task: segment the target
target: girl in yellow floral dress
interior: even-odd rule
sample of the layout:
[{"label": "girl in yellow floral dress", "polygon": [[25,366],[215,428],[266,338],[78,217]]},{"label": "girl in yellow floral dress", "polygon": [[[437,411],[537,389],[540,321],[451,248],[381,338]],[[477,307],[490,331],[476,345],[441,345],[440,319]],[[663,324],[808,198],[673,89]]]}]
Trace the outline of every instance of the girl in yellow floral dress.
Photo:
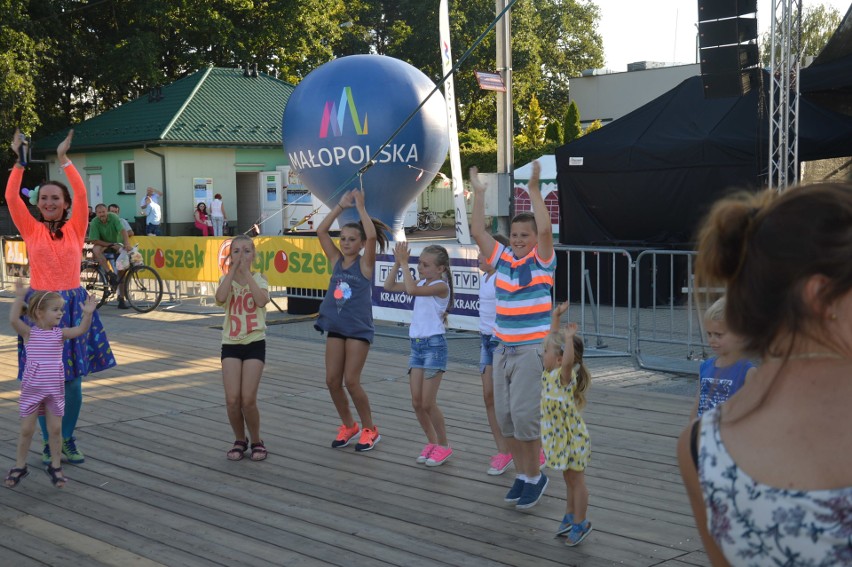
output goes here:
[{"label": "girl in yellow floral dress", "polygon": [[541,425],[542,445],[547,458],[546,464],[549,469],[562,471],[567,490],[566,513],[555,535],[566,537],[566,546],[576,546],[592,531],[591,522],[586,519],[588,504],[588,490],[585,483],[584,472],[590,457],[590,439],[581,411],[585,404],[585,394],[592,378],[583,362],[584,341],[578,336],[576,323],[570,323],[560,330],[560,317],[568,308],[567,302],[557,306],[552,312],[551,331],[544,342],[541,409]]}]

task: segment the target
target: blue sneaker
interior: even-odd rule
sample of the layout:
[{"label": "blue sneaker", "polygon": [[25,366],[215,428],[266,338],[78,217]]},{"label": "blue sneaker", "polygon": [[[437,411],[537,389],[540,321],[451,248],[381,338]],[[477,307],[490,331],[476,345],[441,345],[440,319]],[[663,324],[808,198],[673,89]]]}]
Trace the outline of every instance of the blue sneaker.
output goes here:
[{"label": "blue sneaker", "polygon": [[555,532],[555,537],[559,536],[564,535],[569,532],[572,528],[574,519],[573,514],[565,514],[562,520],[556,533]]},{"label": "blue sneaker", "polygon": [[582,542],[589,534],[592,530],[591,522],[585,519],[582,523],[573,525],[566,537],[565,545],[573,547]]},{"label": "blue sneaker", "polygon": [[505,502],[514,504],[518,502],[521,497],[524,487],[526,483],[520,478],[516,478],[512,486],[504,498]]},{"label": "blue sneaker", "polygon": [[534,484],[528,482],[524,483],[522,494],[516,505],[516,509],[527,509],[536,505],[543,494],[548,482],[548,478],[543,472],[538,482]]}]

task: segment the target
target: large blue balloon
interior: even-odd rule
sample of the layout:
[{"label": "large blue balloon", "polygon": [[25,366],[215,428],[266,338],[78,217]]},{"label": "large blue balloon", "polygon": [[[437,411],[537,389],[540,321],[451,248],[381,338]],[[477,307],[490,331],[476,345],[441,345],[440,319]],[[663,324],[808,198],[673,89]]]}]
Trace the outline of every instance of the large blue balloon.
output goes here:
[{"label": "large blue balloon", "polygon": [[[334,207],[344,192],[361,185],[357,179],[344,183],[361,169],[435,87],[434,83],[419,70],[400,60],[380,55],[355,55],[334,60],[312,71],[294,90],[285,109],[282,122],[282,142],[291,164],[298,171],[305,186],[329,207]],[[397,232],[402,229],[404,212],[412,201],[426,188],[445,161],[448,147],[448,129],[445,100],[437,91],[379,155],[362,176],[368,213],[382,220]],[[358,220],[355,208],[346,210],[340,217],[340,224]]]}]

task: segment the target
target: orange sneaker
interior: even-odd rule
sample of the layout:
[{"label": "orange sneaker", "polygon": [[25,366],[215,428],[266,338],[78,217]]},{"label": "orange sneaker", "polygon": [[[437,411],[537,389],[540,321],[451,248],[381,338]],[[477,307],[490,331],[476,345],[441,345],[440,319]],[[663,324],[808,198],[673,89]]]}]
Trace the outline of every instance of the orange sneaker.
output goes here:
[{"label": "orange sneaker", "polygon": [[338,428],[338,434],[336,438],[331,444],[332,448],[339,448],[346,447],[350,442],[353,437],[359,433],[360,429],[356,421],[352,427],[348,427],[344,424]]},{"label": "orange sneaker", "polygon": [[356,444],[355,451],[362,452],[372,450],[381,439],[381,436],[378,432],[376,427],[370,428],[365,428],[362,429],[358,444]]}]

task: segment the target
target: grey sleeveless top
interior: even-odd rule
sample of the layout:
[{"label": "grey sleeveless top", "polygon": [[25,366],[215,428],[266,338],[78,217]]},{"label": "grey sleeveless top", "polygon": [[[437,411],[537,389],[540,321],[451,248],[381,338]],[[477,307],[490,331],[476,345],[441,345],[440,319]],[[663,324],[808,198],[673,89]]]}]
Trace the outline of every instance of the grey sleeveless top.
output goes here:
[{"label": "grey sleeveless top", "polygon": [[346,270],[342,266],[342,256],[334,266],[328,291],[320,306],[318,318],[314,326],[321,332],[333,332],[349,338],[363,339],[373,343],[374,329],[372,311],[372,282],[363,275],[360,268],[360,260],[354,262]]}]

